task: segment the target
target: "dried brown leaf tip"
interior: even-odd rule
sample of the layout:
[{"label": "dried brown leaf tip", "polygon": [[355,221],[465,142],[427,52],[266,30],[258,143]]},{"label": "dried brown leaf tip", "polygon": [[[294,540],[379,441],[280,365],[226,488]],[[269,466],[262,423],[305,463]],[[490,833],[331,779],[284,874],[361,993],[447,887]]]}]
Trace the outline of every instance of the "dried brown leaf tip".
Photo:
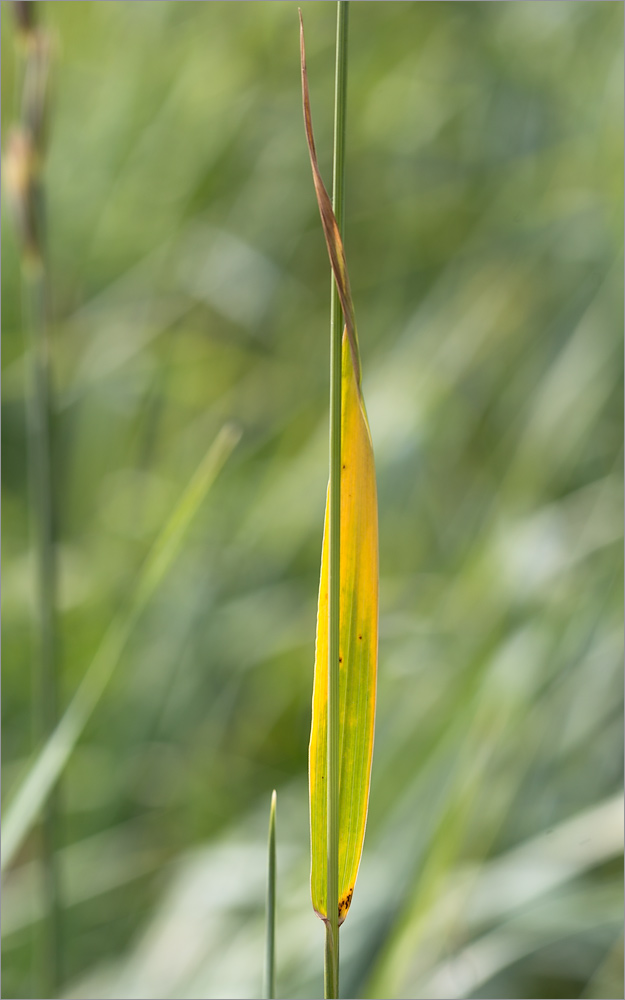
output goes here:
[{"label": "dried brown leaf tip", "polygon": [[300,9],[300,45],[303,107],[306,136],[313,176],[314,185],[326,243],[333,273],[341,305],[358,387],[361,383],[361,374],[358,342],[354,310],[344,249],[337,222],[332,208],[332,204],[320,173],[316,151],[312,122],[306,62],[303,21]]}]

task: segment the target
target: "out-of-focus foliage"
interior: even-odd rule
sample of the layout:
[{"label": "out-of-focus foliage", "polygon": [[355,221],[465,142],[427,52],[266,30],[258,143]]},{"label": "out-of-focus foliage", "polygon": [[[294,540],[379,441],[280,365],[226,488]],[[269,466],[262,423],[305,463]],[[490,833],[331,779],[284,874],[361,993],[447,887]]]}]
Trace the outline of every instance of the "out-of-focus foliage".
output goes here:
[{"label": "out-of-focus foliage", "polygon": [[[368,832],[357,890],[342,936],[343,993],[371,997],[622,997],[621,763],[622,749],[621,439],[623,7],[611,2],[369,3],[351,5],[346,241],[363,358],[365,393],[378,466],[381,588],[379,697]],[[277,957],[279,996],[320,996],[323,934],[309,904],[306,770],[318,572],[327,466],[328,268],[310,176],[300,105],[297,4],[293,3],[53,3],[39,7],[56,45],[47,170],[56,406],[54,455],[60,530],[63,702],[67,702],[195,465],[226,418],[243,428],[242,440],[215,486],[172,573],[139,628],[65,772],[62,852],[66,997],[248,997],[259,993],[262,975],[266,821],[271,788],[279,788]],[[31,752],[32,557],[29,545],[24,392],[25,362],[16,243],[6,211],[2,219],[3,395],[3,794],[11,795]],[[4,887],[3,995],[33,997],[33,925],[41,917],[36,863],[30,841]],[[329,174],[335,5],[305,2],[309,75],[322,168]],[[11,7],[2,3],[2,147],[16,107]]]}]

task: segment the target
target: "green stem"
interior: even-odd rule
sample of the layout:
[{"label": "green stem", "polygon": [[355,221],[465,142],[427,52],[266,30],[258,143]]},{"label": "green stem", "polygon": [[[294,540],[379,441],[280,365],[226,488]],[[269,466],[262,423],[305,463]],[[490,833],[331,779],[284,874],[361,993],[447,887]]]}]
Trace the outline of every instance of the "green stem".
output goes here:
[{"label": "green stem", "polygon": [[[56,595],[57,579],[52,460],[52,387],[48,322],[48,277],[45,256],[44,192],[42,174],[49,51],[48,36],[38,27],[36,3],[20,0],[14,4],[20,65],[19,97],[20,119],[8,156],[13,158],[13,177],[21,180],[13,185],[12,194],[20,238],[23,299],[23,320],[27,338],[29,382],[26,401],[32,546],[35,554],[36,622],[32,686],[32,715],[34,744],[37,749],[46,742],[56,725],[58,708]],[[37,961],[42,996],[57,996],[62,975],[62,958],[60,881],[57,857],[59,794],[56,788],[41,808],[38,846],[42,872],[41,889],[44,913],[39,940],[40,954]]]},{"label": "green stem", "polygon": [[[44,744],[56,726],[58,705],[56,614],[56,567],[51,458],[51,396],[46,311],[46,276],[42,261],[29,259],[23,265],[24,310],[29,342],[30,364],[30,386],[28,396],[28,458],[31,493],[32,532],[36,561],[36,598],[37,632],[33,680],[33,733],[36,749]],[[62,958],[60,880],[56,853],[59,806],[59,791],[56,787],[43,807],[39,832],[44,904],[44,916],[41,935],[41,984],[44,995],[57,996],[62,976]]]},{"label": "green stem", "polygon": [[275,920],[276,898],[276,792],[274,789],[272,796],[270,812],[268,846],[268,869],[266,919],[266,950],[265,973],[265,986],[264,995],[267,1000],[274,1000],[276,993],[275,962]]},{"label": "green stem", "polygon": [[[327,912],[324,975],[324,993],[326,998],[338,998],[339,991],[338,864],[339,832],[339,691],[340,579],[340,490],[341,468],[341,352],[343,319],[339,297],[333,280],[331,294],[330,432],[329,584],[329,630],[328,696],[327,869]],[[342,236],[344,209],[344,173],[345,121],[347,86],[347,50],[348,0],[337,0],[337,18],[333,178],[332,200],[334,213]]]},{"label": "green stem", "polygon": [[338,944],[339,940],[338,935],[338,925],[335,930],[331,926],[330,921],[325,921],[325,928],[324,975],[324,998],[338,998],[339,962]]}]

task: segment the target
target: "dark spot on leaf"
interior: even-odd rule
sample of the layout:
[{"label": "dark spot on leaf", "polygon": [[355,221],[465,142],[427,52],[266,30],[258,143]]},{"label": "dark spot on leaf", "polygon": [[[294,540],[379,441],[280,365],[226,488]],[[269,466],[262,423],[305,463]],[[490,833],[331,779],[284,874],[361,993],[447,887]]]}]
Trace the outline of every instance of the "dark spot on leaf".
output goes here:
[{"label": "dark spot on leaf", "polygon": [[344,918],[350,906],[353,893],[353,887],[351,887],[347,893],[343,896],[339,902],[339,918]]}]

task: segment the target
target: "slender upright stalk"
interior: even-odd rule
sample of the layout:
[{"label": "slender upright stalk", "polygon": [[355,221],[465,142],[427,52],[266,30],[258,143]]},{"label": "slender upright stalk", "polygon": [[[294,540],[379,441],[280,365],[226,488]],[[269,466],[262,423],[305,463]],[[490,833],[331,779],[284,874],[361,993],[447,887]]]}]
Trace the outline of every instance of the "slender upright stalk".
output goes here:
[{"label": "slender upright stalk", "polygon": [[[11,134],[7,158],[7,183],[20,239],[24,322],[28,355],[27,422],[32,544],[35,555],[35,590],[36,628],[32,694],[33,737],[36,749],[47,740],[57,722],[56,579],[55,535],[51,450],[51,417],[52,411],[48,315],[48,280],[45,256],[44,196],[42,174],[49,54],[48,38],[37,24],[35,3],[18,0],[13,5],[17,28],[21,75],[19,126]],[[57,996],[61,978],[61,907],[57,859],[58,791],[50,796],[42,810],[39,834],[39,850],[42,867],[43,918],[38,962],[41,996]]]},{"label": "slender upright stalk", "polygon": [[276,899],[276,792],[275,789],[272,794],[270,811],[268,845],[268,870],[266,916],[266,949],[265,972],[265,986],[264,995],[267,1000],[274,1000],[276,993],[275,960],[275,921]]},{"label": "slender upright stalk", "polygon": [[[24,309],[30,342],[31,366],[28,405],[28,460],[32,499],[32,531],[36,560],[36,592],[37,634],[33,678],[33,735],[36,750],[42,746],[56,727],[58,710],[56,638],[56,577],[50,448],[50,389],[45,311],[45,275],[42,267],[31,261],[24,268]],[[56,854],[58,846],[59,790],[57,786],[42,808],[39,832],[39,850],[42,866],[41,890],[44,903],[44,914],[39,944],[40,958],[38,962],[42,996],[57,996],[62,976],[62,955],[60,874]]]},{"label": "slender upright stalk", "polygon": [[[343,319],[339,297],[332,278],[331,293],[330,433],[330,463],[329,544],[329,655],[328,672],[327,847],[328,854],[327,875],[327,909],[324,975],[324,993],[326,998],[339,998],[338,863],[339,835],[338,819],[339,811],[339,637],[340,607],[340,492],[341,470],[341,350]],[[344,211],[344,172],[345,122],[347,87],[347,52],[348,0],[337,0],[337,18],[333,175],[332,201],[335,216],[342,236]]]}]

